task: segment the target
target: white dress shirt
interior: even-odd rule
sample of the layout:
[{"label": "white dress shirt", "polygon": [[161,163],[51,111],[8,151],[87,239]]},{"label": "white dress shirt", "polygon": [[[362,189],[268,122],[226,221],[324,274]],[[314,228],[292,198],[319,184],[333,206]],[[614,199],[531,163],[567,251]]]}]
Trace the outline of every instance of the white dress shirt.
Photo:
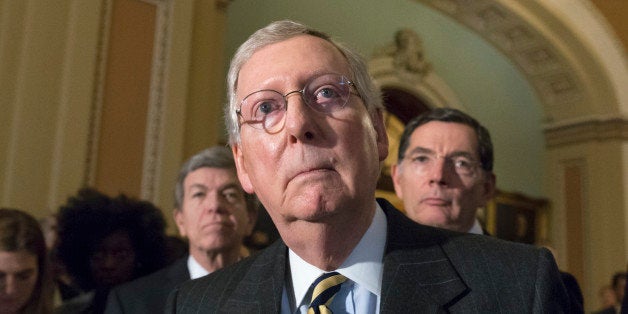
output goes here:
[{"label": "white dress shirt", "polygon": [[[377,203],[373,220],[366,232],[348,257],[336,271],[349,279],[341,285],[341,289],[336,295],[330,307],[334,309],[342,309],[342,313],[379,313],[383,266],[383,256],[386,240],[387,225],[385,214]],[[316,278],[325,272],[301,259],[297,254],[289,249],[289,261],[292,282],[284,285],[281,314],[306,313],[312,293],[310,287]],[[289,297],[287,285],[292,287],[293,302]]]},{"label": "white dress shirt", "polygon": [[194,258],[191,254],[190,254],[187,261],[187,265],[190,275],[191,279],[196,279],[204,276],[210,273],[202,267]]},{"label": "white dress shirt", "polygon": [[468,233],[477,234],[481,235],[484,234],[484,231],[483,231],[481,226],[478,220],[476,218],[472,227],[468,232]]}]

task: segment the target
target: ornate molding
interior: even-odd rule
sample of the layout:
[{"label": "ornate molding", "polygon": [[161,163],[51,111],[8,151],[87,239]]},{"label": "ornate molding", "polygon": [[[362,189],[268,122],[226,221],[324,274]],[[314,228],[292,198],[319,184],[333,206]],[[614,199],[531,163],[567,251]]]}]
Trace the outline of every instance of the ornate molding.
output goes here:
[{"label": "ornate molding", "polygon": [[112,10],[112,0],[104,0],[102,5],[96,55],[96,68],[94,72],[94,83],[90,108],[88,136],[87,137],[87,151],[86,156],[83,183],[84,186],[94,186],[97,166],[98,146],[99,142],[104,90],[105,86],[105,77],[109,36]]},{"label": "ornate molding", "polygon": [[[155,41],[153,49],[153,57],[145,138],[140,197],[153,202],[157,201],[155,190],[160,178],[158,170],[161,164],[161,156],[163,149],[163,123],[167,81],[166,76],[171,33],[171,15],[173,0],[141,0],[141,1],[157,6],[157,16],[155,30]],[[97,66],[95,72],[95,81],[90,112],[87,151],[83,184],[93,186],[95,182],[100,131],[107,60],[108,42],[110,30],[113,0],[104,0],[103,4],[97,49]]]},{"label": "ornate molding", "polygon": [[628,141],[628,119],[617,117],[608,117],[606,118],[591,119],[573,122],[566,124],[555,125],[546,127],[544,133],[547,148],[556,147],[566,145],[570,145],[587,142],[598,141],[616,140],[623,141]]},{"label": "ornate molding", "polygon": [[462,109],[462,105],[453,91],[434,71],[423,50],[421,37],[410,29],[400,29],[395,33],[391,42],[382,47],[375,49],[369,61],[369,71],[377,84],[381,87],[392,87],[406,91],[424,100],[432,107],[454,107]]},{"label": "ornate molding", "polygon": [[153,60],[152,65],[146,130],[145,145],[140,197],[153,202],[157,202],[157,196],[155,191],[160,179],[158,170],[162,162],[161,156],[164,148],[165,143],[163,143],[164,134],[164,104],[166,100],[167,79],[166,76],[168,61],[168,52],[171,40],[171,32],[172,0],[160,0],[155,2],[157,9],[157,15],[155,31],[155,41],[153,49]]},{"label": "ornate molding", "polygon": [[408,72],[408,74],[418,80],[425,76],[432,71],[432,67],[425,57],[422,40],[418,34],[413,30],[409,28],[402,28],[397,31],[394,36],[394,42],[389,44],[380,50],[375,52],[373,58],[384,57],[390,57],[393,61],[394,68],[398,71]]},{"label": "ornate molding", "polygon": [[[524,16],[525,11],[517,12],[499,1],[489,0],[417,0],[444,13],[473,30],[506,54],[523,72],[529,79],[544,104],[550,107],[555,107],[565,105],[572,105],[585,99],[585,84],[576,72],[556,43],[550,41],[548,34],[544,34],[538,25],[533,25],[532,21]],[[546,111],[548,120],[552,121],[551,111]],[[521,8],[511,1],[510,5]]]}]

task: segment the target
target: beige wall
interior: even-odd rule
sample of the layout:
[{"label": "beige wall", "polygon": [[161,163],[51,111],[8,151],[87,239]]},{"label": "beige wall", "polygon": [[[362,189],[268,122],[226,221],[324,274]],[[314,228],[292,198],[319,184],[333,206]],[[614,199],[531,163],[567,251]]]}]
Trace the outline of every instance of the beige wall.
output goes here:
[{"label": "beige wall", "polygon": [[624,47],[628,47],[628,19],[626,15],[628,12],[628,2],[624,0],[590,0],[600,11],[604,16],[609,24],[623,44]]},{"label": "beige wall", "polygon": [[0,22],[0,105],[1,111],[0,140],[0,204],[29,210],[39,216],[55,209],[69,191],[76,189],[81,184],[86,150],[89,109],[92,97],[93,70],[96,60],[94,49],[98,36],[99,6],[98,2],[45,1],[3,1]]},{"label": "beige wall", "polygon": [[188,157],[211,145],[225,142],[224,137],[224,124],[222,120],[222,112],[224,96],[225,80],[225,60],[224,51],[226,8],[218,9],[222,6],[221,1],[195,1],[193,21],[194,30],[193,34],[194,38],[191,47],[191,58],[188,89],[187,114],[185,129],[184,155]]},{"label": "beige wall", "polygon": [[150,92],[153,66],[157,13],[157,7],[144,2],[131,0],[114,0],[110,10],[110,27],[107,33],[107,46],[100,49],[107,60],[103,67],[102,100],[100,111],[98,135],[93,138],[97,141],[94,146],[96,159],[90,185],[107,194],[114,195],[123,192],[137,198],[141,193],[143,167]]},{"label": "beige wall", "polygon": [[223,43],[225,6],[222,1],[165,0],[33,1],[0,1],[0,105],[0,205],[25,209],[39,217],[52,212],[80,187],[85,184],[94,186],[109,194],[122,192],[156,202],[170,220],[173,199],[173,184],[180,165],[185,158],[203,148],[223,141],[221,114],[224,73]]},{"label": "beige wall", "polygon": [[554,211],[550,219],[552,238],[565,238],[565,245],[558,251],[558,261],[561,268],[572,272],[580,282],[588,304],[587,309],[594,310],[598,304],[597,292],[600,287],[609,283],[610,276],[615,272],[626,268],[626,204],[625,161],[624,152],[626,144],[617,139],[600,139],[567,146],[549,147],[548,152],[548,191],[557,197],[553,198],[552,208],[565,209],[564,211]]}]

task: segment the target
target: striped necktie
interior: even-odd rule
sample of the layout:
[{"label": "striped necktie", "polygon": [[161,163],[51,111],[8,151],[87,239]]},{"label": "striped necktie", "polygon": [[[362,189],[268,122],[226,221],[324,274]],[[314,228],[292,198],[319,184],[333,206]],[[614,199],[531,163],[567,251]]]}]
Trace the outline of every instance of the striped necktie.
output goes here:
[{"label": "striped necktie", "polygon": [[313,283],[314,289],[312,293],[312,298],[308,310],[308,314],[328,314],[332,313],[328,307],[331,303],[335,295],[340,289],[342,283],[348,279],[337,272],[329,272],[331,273],[326,273],[318,277]]}]

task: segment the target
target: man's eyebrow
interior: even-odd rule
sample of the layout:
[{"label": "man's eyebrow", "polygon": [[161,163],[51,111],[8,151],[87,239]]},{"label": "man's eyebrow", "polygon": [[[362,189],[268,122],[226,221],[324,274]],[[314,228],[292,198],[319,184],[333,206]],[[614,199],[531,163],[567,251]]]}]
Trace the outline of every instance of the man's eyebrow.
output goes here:
[{"label": "man's eyebrow", "polygon": [[407,151],[406,155],[410,155],[420,153],[428,153],[432,154],[436,153],[432,150],[424,147],[419,146],[415,146],[415,147]]},{"label": "man's eyebrow", "polygon": [[18,272],[17,271],[17,275],[27,275],[31,274],[35,272],[35,268],[28,268],[23,270],[22,270]]},{"label": "man's eyebrow", "polygon": [[453,153],[449,154],[448,158],[449,157],[464,157],[474,160],[472,159],[476,159],[474,155],[472,153],[465,151],[454,151]]},{"label": "man's eyebrow", "polygon": [[236,189],[241,191],[242,190],[241,186],[234,182],[230,182],[220,187],[219,190],[222,191],[230,189]]},{"label": "man's eyebrow", "polygon": [[[424,147],[418,146],[416,146],[407,152],[406,155],[411,155],[420,153],[427,154],[434,154],[436,153],[432,150]],[[447,155],[447,157],[465,157],[471,159],[475,159],[475,155],[471,153],[466,151],[458,150],[460,151],[455,151]]]},{"label": "man's eyebrow", "polygon": [[205,185],[198,183],[194,183],[192,184],[188,187],[190,190],[193,189],[198,189],[207,190],[207,187]]},{"label": "man's eyebrow", "polygon": [[12,274],[16,276],[29,275],[35,272],[37,270],[33,267],[30,268],[22,269],[15,272],[12,272],[0,271],[0,277],[5,277]]}]

